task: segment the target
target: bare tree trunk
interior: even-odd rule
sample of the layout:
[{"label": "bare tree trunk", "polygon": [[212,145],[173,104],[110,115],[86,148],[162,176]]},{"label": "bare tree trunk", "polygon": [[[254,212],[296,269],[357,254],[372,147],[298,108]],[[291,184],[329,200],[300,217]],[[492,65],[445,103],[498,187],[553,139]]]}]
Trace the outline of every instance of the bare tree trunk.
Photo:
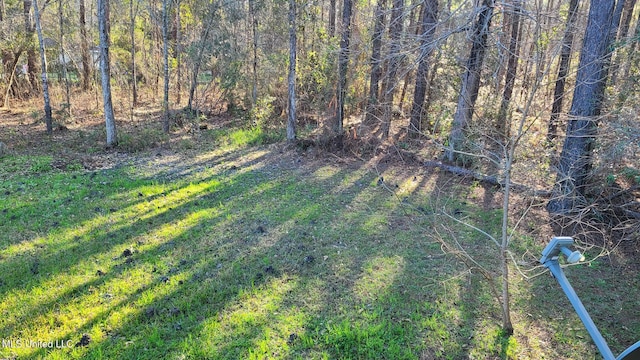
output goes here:
[{"label": "bare tree trunk", "polygon": [[506,141],[510,136],[510,132],[511,124],[509,120],[508,112],[513,92],[516,76],[518,64],[520,43],[520,24],[521,22],[520,17],[522,4],[520,0],[512,0],[513,11],[510,15],[511,23],[511,32],[509,41],[507,69],[506,73],[504,89],[500,108],[497,120],[497,130]]},{"label": "bare tree trunk", "polygon": [[[627,37],[631,19],[634,9],[637,0],[626,0],[624,3],[624,7],[621,16],[620,26],[617,34],[616,41],[617,43],[626,44],[625,38]],[[619,61],[620,53],[617,53],[615,61],[612,62],[611,69],[610,73],[611,73],[610,81],[611,85],[615,85],[617,82],[618,74],[618,70],[620,66]]]},{"label": "bare tree trunk", "polygon": [[488,35],[494,8],[494,0],[483,0],[481,7],[478,10],[478,18],[473,27],[472,45],[465,71],[462,77],[461,88],[456,110],[454,116],[452,128],[449,138],[449,146],[445,153],[446,158],[452,163],[457,157],[456,152],[461,150],[465,138],[464,133],[472,119],[475,103],[477,99],[479,90],[481,69],[483,64]]},{"label": "bare tree trunk", "polygon": [[41,75],[43,90],[44,106],[46,129],[48,134],[52,134],[53,129],[52,124],[52,113],[50,103],[49,91],[48,87],[47,66],[43,35],[41,25],[40,13],[37,0],[33,0],[33,5],[35,16],[35,24],[37,32],[39,47],[41,62]]},{"label": "bare tree trunk", "polygon": [[330,0],[329,11],[329,18],[328,33],[330,38],[334,37],[335,36],[336,24],[336,0]]},{"label": "bare tree trunk", "polygon": [[[162,26],[160,26],[160,31],[158,31],[158,26],[155,25],[163,22],[163,21],[158,14],[157,7],[157,0],[150,0],[151,3],[150,14],[152,25],[152,38],[155,45],[153,51],[158,55],[150,57],[154,61],[155,69],[155,87],[157,92],[160,92],[160,79],[163,75],[162,61],[157,61],[157,59],[163,59],[163,51],[162,30]],[[162,0],[164,4],[165,0]]]},{"label": "bare tree trunk", "polygon": [[136,3],[136,7],[134,11],[134,0],[130,0],[129,6],[130,28],[131,54],[131,73],[132,95],[132,99],[131,112],[133,118],[133,109],[137,107],[138,101],[138,91],[136,61],[136,51],[135,30],[135,26],[138,8],[137,8],[139,3]]},{"label": "bare tree trunk", "polygon": [[566,78],[569,70],[571,57],[573,38],[573,34],[575,30],[575,23],[577,18],[578,0],[570,0],[566,29],[563,38],[557,77],[554,92],[554,99],[552,105],[551,115],[548,126],[547,137],[547,141],[550,146],[557,137],[557,132],[559,116],[562,111]]},{"label": "bare tree trunk", "polygon": [[296,132],[295,128],[296,116],[296,45],[297,41],[296,36],[296,0],[289,0],[289,25],[290,47],[289,65],[288,86],[288,107],[287,136],[287,141],[292,141],[296,139]]},{"label": "bare tree trunk", "polygon": [[371,125],[379,116],[378,105],[379,107],[379,85],[382,74],[382,61],[381,57],[382,39],[385,26],[385,13],[387,5],[387,0],[378,0],[375,12],[375,22],[372,37],[372,45],[371,68],[369,90],[369,95],[364,123],[367,125]]},{"label": "bare tree trunk", "polygon": [[502,283],[501,285],[502,293],[501,300],[502,304],[503,330],[507,336],[513,335],[513,327],[510,315],[510,303],[509,280],[509,238],[508,230],[509,220],[509,206],[511,186],[511,173],[515,144],[511,144],[511,151],[505,156],[504,177],[503,209],[500,250],[501,276]]},{"label": "bare tree trunk", "polygon": [[[442,55],[440,51],[435,57],[433,64],[428,72],[427,89],[424,102],[422,106],[421,114],[428,114],[433,101],[433,98],[435,93],[434,89],[435,85],[435,79],[438,70],[439,64]],[[425,118],[427,119],[421,118],[421,123],[428,126],[428,131],[434,132],[437,131],[436,127],[437,123],[432,125],[429,121],[429,117]]]},{"label": "bare tree trunk", "polygon": [[6,66],[9,62],[4,62],[4,58],[3,60],[5,67],[5,69],[10,69],[11,72],[8,83],[7,88],[5,92],[5,96],[3,104],[4,109],[5,108],[9,108],[9,100],[12,87],[14,82],[16,70],[20,56],[22,51],[21,52],[14,55],[11,66]]},{"label": "bare tree trunk", "polygon": [[193,111],[193,103],[195,96],[195,92],[197,88],[197,79],[198,75],[203,59],[205,45],[209,38],[210,31],[212,26],[215,13],[215,2],[211,2],[209,8],[208,21],[200,37],[200,45],[198,48],[198,54],[194,62],[193,71],[191,78],[191,84],[189,92],[189,96],[187,108],[189,111]]},{"label": "bare tree trunk", "polygon": [[163,54],[163,68],[164,86],[162,107],[163,115],[163,128],[164,132],[168,133],[170,129],[169,106],[169,76],[168,41],[168,32],[169,4],[169,0],[163,0],[162,5],[162,20]]},{"label": "bare tree trunk", "polygon": [[630,26],[631,20],[637,0],[626,0],[625,2],[617,38],[617,40],[622,40],[627,37]]},{"label": "bare tree trunk", "polygon": [[622,72],[622,78],[624,79],[624,83],[622,84],[620,93],[618,96],[618,106],[621,106],[624,102],[626,98],[626,94],[633,80],[629,75],[631,67],[634,63],[637,64],[637,56],[636,56],[638,44],[640,40],[640,14],[639,14],[634,31],[632,37],[630,48],[628,51],[627,60],[624,64]]},{"label": "bare tree trunk", "polygon": [[252,49],[253,53],[252,66],[252,72],[253,80],[251,98],[252,103],[251,104],[253,109],[255,107],[257,102],[258,84],[258,72],[257,74],[258,56],[257,52],[258,50],[258,19],[255,6],[255,0],[249,0],[249,10],[251,19],[252,35]]},{"label": "bare tree trunk", "polygon": [[396,80],[398,68],[402,58],[401,51],[401,39],[403,31],[404,13],[404,0],[393,0],[393,4],[389,26],[390,46],[385,77],[383,81],[382,98],[382,136],[385,140],[389,135],[392,113],[393,102],[397,87]]},{"label": "bare tree trunk", "polygon": [[[20,48],[16,51],[11,51],[7,49],[0,51],[0,60],[5,73],[9,75],[7,86],[3,102],[3,107],[8,109],[10,95],[14,81],[16,68],[19,58],[24,49]],[[0,24],[4,21],[6,17],[5,0],[0,0]]]},{"label": "bare tree trunk", "polygon": [[37,81],[37,74],[36,76],[37,68],[36,53],[33,45],[33,41],[35,33],[35,27],[33,23],[33,19],[31,14],[32,0],[23,0],[23,12],[25,24],[25,31],[27,43],[27,64],[28,78],[30,85],[30,90],[33,95],[32,91],[38,88]]},{"label": "bare tree trunk", "polygon": [[86,29],[85,10],[85,0],[79,0],[79,14],[80,36],[80,42],[82,63],[83,79],[83,90],[87,92],[90,88],[92,80],[92,74],[94,65],[89,52],[88,37]]},{"label": "bare tree trunk", "polygon": [[[413,0],[408,7],[410,10],[409,19],[409,23],[404,32],[408,35],[413,35],[417,38],[420,33],[420,25],[419,23],[422,9],[419,5],[423,3],[423,0]],[[407,65],[402,63],[399,65],[402,69],[401,73],[404,73],[402,84],[402,88],[398,104],[399,111],[403,114],[405,110],[405,99],[409,89],[410,79],[412,79],[416,76],[414,72],[413,66],[405,66]]]},{"label": "bare tree trunk", "polygon": [[109,35],[109,0],[98,0],[98,21],[100,44],[100,63],[102,90],[103,97],[106,131],[106,142],[108,147],[116,146],[118,142],[116,128],[114,112],[112,102],[110,79],[110,71],[109,48],[110,44]]},{"label": "bare tree trunk", "polygon": [[61,60],[62,74],[64,79],[65,89],[65,97],[66,103],[64,106],[69,117],[71,116],[71,109],[70,88],[66,57],[64,47],[64,28],[63,5],[63,0],[59,0],[59,5],[58,10],[60,31],[59,38],[59,47]]},{"label": "bare tree trunk", "polygon": [[340,51],[338,61],[338,65],[339,77],[336,97],[337,99],[337,107],[333,131],[340,136],[343,131],[344,109],[344,102],[346,93],[347,81],[347,74],[349,58],[349,47],[351,28],[352,0],[344,0],[342,16],[342,36],[340,46]]},{"label": "bare tree trunk", "polygon": [[583,44],[566,134],[559,165],[556,187],[557,196],[548,203],[547,208],[551,213],[568,213],[581,205],[583,199],[584,187],[592,163],[591,159],[597,133],[597,127],[598,118],[601,112],[607,75],[607,65],[611,50],[611,26],[617,26],[614,21],[615,0],[591,0],[587,26]]},{"label": "bare tree trunk", "polygon": [[418,59],[418,65],[411,116],[409,126],[409,134],[416,135],[422,131],[422,117],[427,87],[429,64],[429,59],[434,47],[434,36],[437,24],[438,4],[438,0],[428,0],[423,3],[421,17],[420,53]]},{"label": "bare tree trunk", "polygon": [[176,75],[177,79],[176,86],[176,102],[179,107],[181,100],[181,85],[182,81],[181,62],[181,55],[182,51],[181,40],[182,35],[181,32],[181,16],[180,12],[181,8],[181,0],[176,0],[176,40],[176,47],[175,57],[176,63]]}]

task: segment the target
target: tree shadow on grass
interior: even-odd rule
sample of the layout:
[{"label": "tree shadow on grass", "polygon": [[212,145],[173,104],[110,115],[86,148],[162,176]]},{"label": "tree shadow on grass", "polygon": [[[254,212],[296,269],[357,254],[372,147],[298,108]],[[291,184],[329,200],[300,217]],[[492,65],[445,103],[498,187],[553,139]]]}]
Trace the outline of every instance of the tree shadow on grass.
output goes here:
[{"label": "tree shadow on grass", "polygon": [[[98,340],[88,350],[89,354],[110,353],[119,358],[140,358],[141,350],[136,344],[149,348],[151,342],[160,347],[162,352],[174,352],[181,335],[204,325],[199,325],[209,318],[215,319],[215,315],[240,299],[253,289],[265,286],[265,279],[276,278],[276,273],[284,274],[318,264],[309,253],[311,245],[291,246],[292,242],[303,241],[305,230],[323,208],[307,211],[309,199],[292,197],[285,202],[270,203],[271,214],[280,214],[273,217],[268,214],[255,214],[263,210],[259,204],[282,195],[282,189],[276,186],[268,187],[264,190],[249,188],[236,192],[231,185],[227,191],[221,190],[216,200],[229,196],[243,199],[250,204],[239,204],[228,199],[225,212],[235,215],[230,218],[223,214],[199,223],[175,238],[166,242],[173,242],[171,253],[180,253],[188,262],[171,277],[178,278],[183,274],[181,281],[165,295],[153,300],[142,309],[134,305],[135,311],[110,332],[118,336],[103,335],[106,339]],[[148,294],[153,289],[166,286],[168,282],[155,280],[144,288],[140,288],[115,305],[116,309],[124,308],[153,296]],[[68,332],[60,338],[77,337],[80,332],[91,331],[109,321],[116,311],[111,307],[95,316],[74,332]],[[267,218],[267,235],[256,232],[251,239],[241,238],[229,230],[247,227],[246,221],[253,221],[257,218]],[[136,253],[137,259],[130,266],[159,257],[167,256],[161,246]],[[170,328],[149,333],[166,314],[177,317],[180,329]],[[183,304],[190,311],[166,309],[167,304],[179,303],[183,297],[200,299],[198,303]],[[121,274],[107,272],[107,274],[89,286],[97,289]],[[278,234],[278,228],[288,228],[289,233],[299,233],[299,239],[281,234],[273,239],[267,239],[270,232]],[[214,227],[223,227],[222,239],[211,239],[205,231]],[[257,176],[254,169],[235,179],[234,183],[249,182]],[[286,190],[301,186],[294,178],[278,183]],[[46,313],[48,306],[44,305],[33,311]],[[41,349],[31,355],[38,356],[46,353],[46,349]],[[178,213],[181,208],[188,209],[186,204],[172,210]],[[166,223],[174,219],[162,218],[157,222]],[[203,249],[201,243],[208,243],[210,251]],[[320,236],[307,228],[307,235]],[[271,259],[274,265],[265,265],[265,259]],[[159,353],[151,351],[150,357],[157,357]],[[56,299],[62,307],[67,302]],[[79,349],[72,349],[71,353],[83,352]],[[122,345],[128,341],[133,341],[133,345]],[[286,258],[282,252],[284,248],[288,252]],[[324,196],[320,195],[318,201],[322,203]],[[145,335],[151,336],[152,340],[145,340]],[[225,353],[225,348],[221,347],[220,353]],[[310,194],[302,192],[304,198]],[[321,221],[332,221],[324,217]]]},{"label": "tree shadow on grass", "polygon": [[[384,174],[385,182],[400,184],[400,189],[378,185],[378,173],[354,166],[350,168],[318,165],[298,169],[288,163],[272,163],[273,153],[257,156],[231,170],[220,163],[242,161],[240,152],[196,162],[202,173],[184,168],[176,178],[171,171],[146,177],[140,186],[163,185],[141,199],[131,200],[131,208],[149,209],[162,205],[163,212],[151,212],[111,229],[114,223],[104,222],[92,230],[95,236],[80,239],[85,248],[94,242],[102,245],[79,250],[67,261],[64,244],[41,262],[52,278],[71,275],[78,270],[89,279],[45,302],[26,305],[24,314],[38,315],[40,320],[20,315],[4,325],[4,331],[31,337],[43,318],[52,320],[37,335],[78,342],[83,332],[91,335],[89,346],[66,349],[32,349],[19,355],[29,358],[218,358],[425,358],[508,357],[512,345],[499,333],[499,309],[482,278],[453,255],[444,254],[432,235],[442,224],[436,213],[442,209],[471,222],[493,221],[491,216],[476,214],[477,207],[465,200],[465,182],[433,172],[416,178],[411,172],[394,179]],[[453,232],[468,249],[481,253],[490,247],[467,228],[453,228]],[[95,264],[75,270],[84,259],[91,259]],[[133,249],[132,256],[122,256],[124,247]],[[45,282],[30,287],[32,293]],[[413,189],[405,193],[401,191],[405,185]],[[166,177],[177,183],[164,184]],[[130,192],[137,198],[137,187]]]},{"label": "tree shadow on grass", "polygon": [[[150,183],[134,180],[135,186],[129,191],[133,201],[126,200],[122,216],[116,210],[100,216],[103,220],[95,224],[94,212],[89,209],[78,212],[78,224],[70,224],[68,228],[50,234],[48,239],[43,238],[33,251],[22,252],[6,257],[2,262],[3,273],[2,284],[2,298],[5,303],[9,295],[16,300],[22,297],[29,297],[29,293],[47,283],[56,284],[55,279],[61,275],[65,277],[98,277],[90,281],[83,281],[79,284],[63,291],[51,300],[28,306],[21,305],[19,312],[11,311],[13,316],[4,317],[2,334],[12,334],[15,326],[24,326],[28,319],[57,305],[71,301],[86,290],[107,282],[110,277],[101,275],[108,274],[113,269],[116,274],[122,272],[122,266],[127,265],[134,257],[123,256],[121,252],[113,249],[133,241],[162,226],[167,226],[185,219],[191,211],[205,211],[211,207],[219,207],[220,199],[204,199],[197,193],[189,194],[188,187],[184,196],[177,197],[187,199],[182,204],[165,202],[158,205],[165,209],[155,214],[150,211],[141,214],[136,210],[141,203],[147,203],[147,207],[155,207],[154,202],[158,198],[151,197],[142,201],[143,193],[135,194]],[[181,191],[181,187],[165,187],[166,191],[161,195],[166,197]],[[115,185],[111,193],[103,193],[107,199],[121,195]],[[205,184],[204,189],[207,193],[214,193],[217,182],[212,180],[212,187]],[[78,264],[92,261],[99,263],[78,267]],[[245,178],[239,181],[247,181],[254,176],[245,173]],[[25,261],[25,256],[34,258],[33,262]],[[31,277],[27,272],[31,265]],[[125,216],[134,214],[133,218]],[[84,206],[92,207],[91,203]],[[108,256],[110,252],[114,257]]]}]

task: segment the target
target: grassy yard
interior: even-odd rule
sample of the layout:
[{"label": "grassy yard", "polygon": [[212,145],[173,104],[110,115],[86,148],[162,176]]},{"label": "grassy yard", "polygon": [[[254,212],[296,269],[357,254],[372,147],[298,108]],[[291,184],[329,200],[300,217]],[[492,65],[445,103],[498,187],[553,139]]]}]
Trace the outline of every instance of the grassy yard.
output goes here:
[{"label": "grassy yard", "polygon": [[[512,269],[514,336],[507,338],[501,333],[499,308],[484,278],[453,255],[444,252],[438,238],[455,239],[473,256],[490,267],[495,251],[491,243],[471,229],[438,214],[445,211],[492,234],[499,233],[501,209],[492,191],[437,171],[398,164],[381,169],[358,160],[318,159],[280,144],[254,147],[250,132],[209,132],[216,145],[206,150],[167,151],[129,156],[113,166],[87,171],[80,162],[18,152],[0,158],[0,339],[0,358],[95,359],[495,359],[598,359],[595,347],[555,281],[546,274],[527,280]],[[567,274],[616,354],[640,338],[640,279],[635,271],[602,258],[567,270]],[[534,219],[525,223],[514,242],[514,253],[528,271],[548,239],[539,237],[545,225]]]}]

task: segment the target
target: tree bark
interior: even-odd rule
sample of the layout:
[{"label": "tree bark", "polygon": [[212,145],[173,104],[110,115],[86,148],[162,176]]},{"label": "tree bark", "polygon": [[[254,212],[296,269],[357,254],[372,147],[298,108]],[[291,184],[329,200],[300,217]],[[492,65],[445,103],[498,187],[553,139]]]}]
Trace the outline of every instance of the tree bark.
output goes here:
[{"label": "tree bark", "polygon": [[297,40],[296,35],[296,0],[289,0],[289,35],[290,47],[288,85],[288,118],[286,132],[288,141],[292,141],[296,139],[296,132],[295,128],[296,116],[296,47]]},{"label": "tree bark", "polygon": [[63,5],[63,0],[58,0],[59,2],[58,6],[59,24],[60,29],[59,40],[59,49],[61,60],[62,74],[64,79],[65,91],[65,97],[66,103],[62,106],[66,107],[67,116],[71,117],[71,107],[70,88],[66,57],[65,58],[64,41],[64,28]]},{"label": "tree bark", "polygon": [[176,0],[176,29],[175,48],[176,72],[176,104],[179,106],[181,102],[181,86],[182,82],[181,61],[182,48],[181,43],[182,32],[181,31],[181,0]]},{"label": "tree bark", "polygon": [[520,28],[521,22],[520,18],[522,4],[520,0],[512,0],[511,5],[513,9],[510,17],[511,21],[511,32],[509,41],[507,69],[505,79],[505,85],[497,121],[497,128],[498,132],[506,141],[510,136],[510,131],[511,125],[508,119],[508,112],[514,88],[518,65],[520,42]]},{"label": "tree bark", "polygon": [[371,68],[369,90],[369,95],[364,123],[371,126],[379,116],[378,105],[379,107],[379,85],[382,74],[382,61],[381,57],[382,39],[385,26],[385,15],[387,4],[387,0],[379,0],[377,4],[374,17],[375,17],[375,22],[372,37],[372,45]]},{"label": "tree bark", "polygon": [[621,106],[624,102],[626,98],[626,94],[633,80],[629,75],[631,68],[633,63],[637,65],[637,56],[636,56],[638,44],[640,41],[640,14],[639,14],[633,34],[630,41],[631,41],[630,48],[628,51],[627,60],[624,64],[622,72],[622,77],[624,80],[623,84],[622,84],[620,93],[618,96],[618,106]]},{"label": "tree bark", "polygon": [[83,77],[82,87],[84,91],[88,91],[90,89],[92,80],[93,66],[94,65],[89,52],[88,37],[86,28],[85,11],[85,0],[79,0],[79,15],[80,37],[80,41]]},{"label": "tree bark", "polygon": [[625,0],[624,7],[621,20],[619,29],[617,39],[621,41],[627,37],[630,26],[631,20],[637,0]]},{"label": "tree bark", "polygon": [[557,137],[557,132],[559,116],[562,111],[566,79],[569,70],[572,50],[573,36],[575,29],[575,23],[577,19],[578,0],[570,0],[569,9],[567,20],[566,29],[563,38],[557,77],[554,90],[554,99],[552,105],[551,115],[548,126],[547,137],[547,141],[550,146]]},{"label": "tree bark", "polygon": [[252,65],[252,74],[253,78],[251,98],[252,103],[251,104],[253,109],[257,105],[258,82],[258,53],[258,19],[255,4],[255,0],[249,0],[249,10],[251,19],[252,37],[252,50],[253,54]]},{"label": "tree bark", "polygon": [[31,0],[24,0],[23,5],[23,12],[25,24],[25,30],[27,45],[27,77],[29,81],[31,93],[38,88],[38,84],[36,72],[37,72],[37,65],[35,47],[34,49],[33,43],[35,32],[35,28],[33,18],[31,14],[32,2]]},{"label": "tree bark", "polygon": [[46,56],[44,44],[44,39],[41,26],[41,18],[37,0],[33,0],[33,5],[35,17],[35,28],[36,26],[38,40],[41,63],[41,74],[43,93],[46,130],[48,134],[52,134],[53,129],[52,124],[52,113],[50,103],[49,90],[48,86],[47,67]]},{"label": "tree bark", "polygon": [[[634,9],[637,0],[625,0],[621,15],[620,25],[618,31],[617,30],[616,42],[620,44],[625,45],[626,41],[625,38],[627,37],[630,26],[631,19]],[[617,82],[620,65],[620,54],[618,51],[615,61],[612,62],[611,69],[610,74],[611,72],[610,81],[611,85],[615,85]]]},{"label": "tree bark", "polygon": [[601,112],[607,75],[607,65],[611,50],[611,36],[612,26],[617,26],[614,21],[615,0],[591,0],[587,25],[580,59],[571,109],[563,148],[561,154],[555,190],[558,195],[548,203],[547,208],[550,213],[567,213],[582,205],[586,181],[592,163],[591,159],[598,127],[597,122]]},{"label": "tree bark", "polygon": [[[11,91],[14,83],[15,73],[19,58],[23,51],[23,47],[19,47],[16,50],[4,49],[0,52],[0,59],[2,67],[8,76],[7,87],[3,94],[5,94],[2,107],[7,108],[9,107],[9,100]],[[0,22],[1,24],[6,18],[5,0],[0,0]]]},{"label": "tree bark", "polygon": [[340,49],[338,61],[338,67],[339,75],[336,98],[337,100],[337,107],[333,130],[336,134],[341,135],[343,131],[344,109],[344,103],[347,85],[347,74],[349,58],[349,47],[351,28],[352,0],[344,0],[343,6],[342,19],[342,36],[340,45]]},{"label": "tree bark", "polygon": [[494,0],[484,0],[478,10],[479,14],[473,28],[472,45],[465,71],[462,77],[461,88],[456,110],[453,121],[452,128],[449,138],[449,146],[445,153],[445,157],[451,162],[457,159],[456,152],[461,150],[463,143],[465,139],[464,132],[471,121],[479,90],[481,69],[484,59],[485,50],[487,45],[487,40],[494,8]]},{"label": "tree bark", "polygon": [[136,61],[136,50],[135,31],[135,27],[137,11],[137,4],[134,11],[134,0],[130,0],[129,7],[130,26],[129,33],[131,44],[131,73],[132,95],[132,118],[133,116],[133,109],[137,107],[138,101],[138,91]]},{"label": "tree bark", "polygon": [[335,36],[336,24],[336,0],[330,0],[329,11],[329,19],[328,30],[329,38],[331,38]]},{"label": "tree bark", "polygon": [[426,0],[422,6],[421,20],[420,51],[416,76],[414,96],[409,126],[409,134],[414,135],[418,135],[422,130],[422,117],[428,81],[429,63],[429,59],[434,47],[434,36],[437,24],[438,0]]},{"label": "tree bark", "polygon": [[168,35],[169,4],[168,6],[169,0],[163,0],[162,5],[162,26],[163,48],[163,76],[164,80],[162,109],[163,113],[163,129],[165,133],[168,133],[170,129],[169,106],[169,72]]},{"label": "tree bark", "polygon": [[116,146],[118,142],[114,112],[112,102],[110,79],[110,70],[109,49],[110,45],[109,34],[109,0],[98,0],[98,20],[100,47],[100,63],[102,90],[104,106],[104,110],[106,129],[106,142],[108,147]]},{"label": "tree bark", "polygon": [[404,27],[403,25],[404,19],[404,0],[393,0],[389,29],[390,45],[385,77],[383,81],[382,98],[382,138],[386,139],[389,135],[392,114],[393,102],[397,87],[397,75],[398,67],[402,59],[401,50],[402,45],[401,40]]},{"label": "tree bark", "polygon": [[[412,0],[409,6],[410,12],[409,19],[409,23],[405,31],[408,36],[415,35],[416,38],[419,37],[421,25],[419,23],[422,10],[422,6],[418,6],[424,2],[423,0]],[[404,76],[402,82],[402,88],[398,103],[399,111],[404,114],[405,106],[405,101],[409,89],[410,79],[414,79],[416,75],[412,66],[403,66],[402,65]]]}]

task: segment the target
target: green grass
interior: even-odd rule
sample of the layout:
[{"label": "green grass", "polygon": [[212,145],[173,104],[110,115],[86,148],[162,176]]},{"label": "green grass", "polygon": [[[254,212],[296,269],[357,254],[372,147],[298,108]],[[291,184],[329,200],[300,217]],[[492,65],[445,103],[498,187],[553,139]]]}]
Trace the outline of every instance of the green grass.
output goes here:
[{"label": "green grass", "polygon": [[[355,359],[568,358],[583,359],[596,358],[595,350],[552,279],[546,277],[527,282],[513,275],[515,336],[508,338],[501,333],[499,311],[484,280],[451,255],[445,255],[430,233],[439,225],[436,209],[456,210],[470,222],[494,232],[499,228],[499,212],[467,203],[465,195],[435,193],[433,185],[448,180],[435,175],[422,182],[412,181],[413,175],[385,175],[386,182],[398,182],[397,197],[376,182],[379,175],[365,167],[343,167],[329,164],[295,165],[296,161],[279,161],[281,153],[246,146],[262,143],[263,133],[254,129],[211,134],[221,148],[192,156],[192,164],[183,169],[130,166],[87,172],[74,165],[63,170],[53,167],[53,157],[12,155],[0,160],[0,339],[16,341],[39,340],[73,345],[65,348],[0,347],[0,357],[67,359],[252,359],[275,358],[298,359]],[[625,333],[605,323],[604,333],[618,352],[640,335],[638,316],[625,315],[639,307],[636,285],[632,296],[622,300],[610,279],[616,275],[603,263],[599,268],[573,267],[569,271],[577,289],[587,289],[594,270],[607,288],[582,299],[593,306],[595,319],[625,318]],[[482,261],[492,262],[492,245],[469,229],[451,223],[452,232]],[[91,337],[88,346],[75,346],[85,333]]]}]

